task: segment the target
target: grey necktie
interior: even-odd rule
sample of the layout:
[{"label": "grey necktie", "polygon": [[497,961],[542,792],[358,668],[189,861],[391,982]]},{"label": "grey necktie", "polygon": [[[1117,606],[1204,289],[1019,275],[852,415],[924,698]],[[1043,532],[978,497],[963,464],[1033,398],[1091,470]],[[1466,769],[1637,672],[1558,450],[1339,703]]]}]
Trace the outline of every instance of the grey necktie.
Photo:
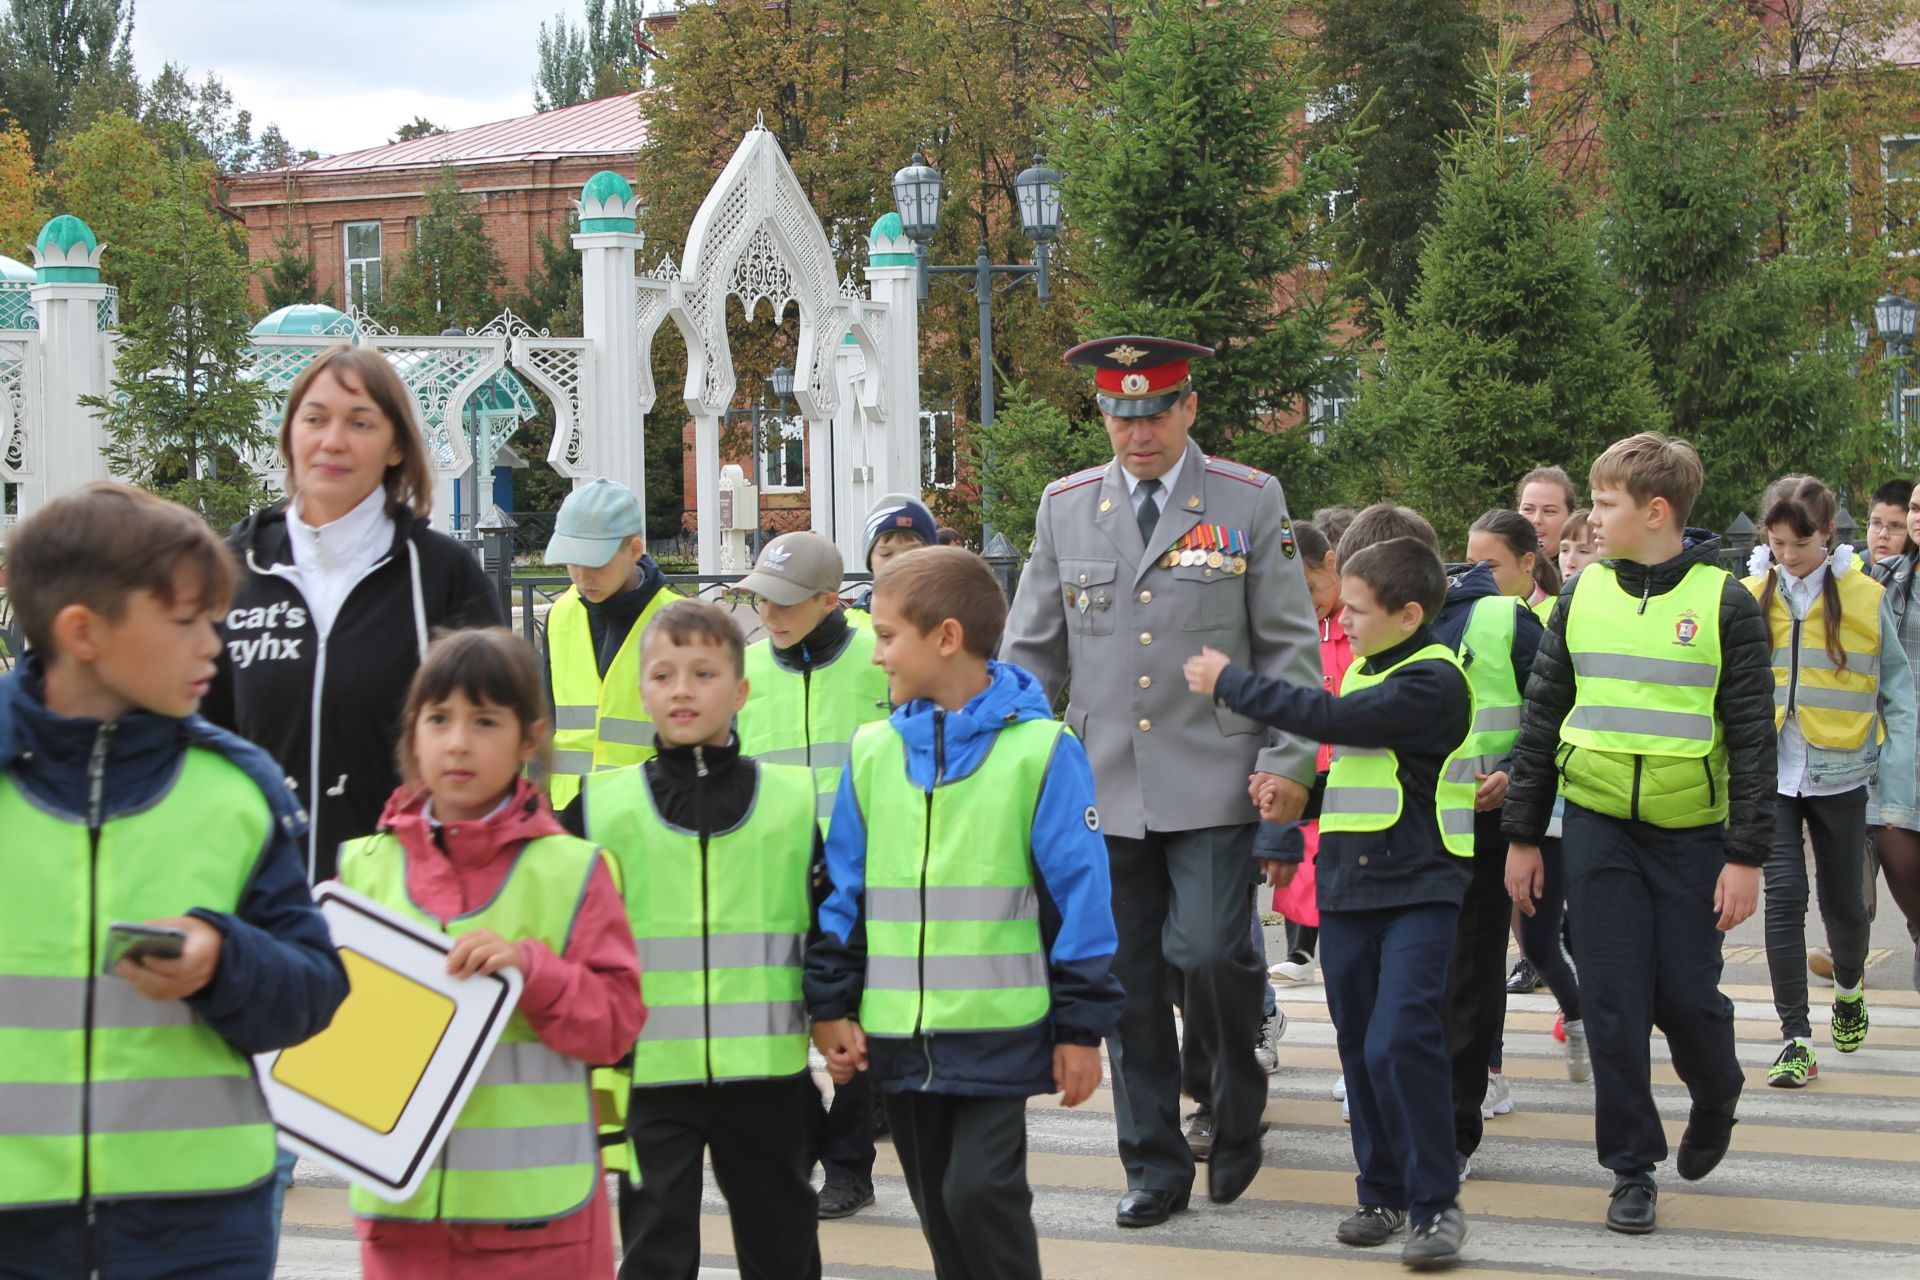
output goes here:
[{"label": "grey necktie", "polygon": [[1160,507],[1156,500],[1156,496],[1163,486],[1158,479],[1145,479],[1137,486],[1142,499],[1136,514],[1137,523],[1144,544],[1151,550],[1153,533],[1160,515]]}]

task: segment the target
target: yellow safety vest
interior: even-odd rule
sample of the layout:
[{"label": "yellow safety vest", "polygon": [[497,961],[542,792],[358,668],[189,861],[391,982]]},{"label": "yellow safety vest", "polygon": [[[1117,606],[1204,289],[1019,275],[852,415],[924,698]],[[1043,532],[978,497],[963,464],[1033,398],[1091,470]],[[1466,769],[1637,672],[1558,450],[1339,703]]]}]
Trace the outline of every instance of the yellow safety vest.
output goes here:
[{"label": "yellow safety vest", "polygon": [[[1839,669],[1827,652],[1824,591],[1816,594],[1804,619],[1794,620],[1782,589],[1776,584],[1768,616],[1769,631],[1774,643],[1772,654],[1776,732],[1783,726],[1788,715],[1795,716],[1807,743],[1824,749],[1850,751],[1860,748],[1880,725],[1878,685],[1882,586],[1857,570],[1835,578],[1841,607],[1840,646],[1846,659],[1846,670]],[[1767,578],[1749,577],[1742,582],[1759,600]]]},{"label": "yellow safety vest", "polygon": [[872,630],[853,629],[838,657],[805,673],[784,668],[774,654],[770,640],[763,639],[747,649],[745,667],[750,693],[736,720],[743,752],[764,764],[794,765],[809,768],[816,786],[816,816],[825,835],[842,775],[849,757],[852,735],[860,725],[887,718],[890,710],[886,672],[872,661],[874,638]]},{"label": "yellow safety vest", "polygon": [[248,1060],[179,1000],[149,1001],[123,978],[98,973],[110,923],[181,916],[194,908],[236,912],[273,824],[269,801],[239,767],[209,748],[189,747],[173,785],[153,806],[106,820],[93,832],[84,819],[56,816],[27,798],[7,771],[0,771],[0,827],[6,846],[4,893],[0,893],[0,1210],[73,1204],[83,1200],[222,1194],[262,1183],[274,1170],[275,1131]]},{"label": "yellow safety vest", "polygon": [[547,647],[555,704],[553,771],[549,791],[554,809],[562,809],[579,794],[581,776],[594,771],[641,763],[654,756],[653,727],[640,696],[639,650],[645,627],[659,610],[680,598],[662,585],[645,606],[602,679],[598,669],[586,608],[577,588],[571,587],[554,602],[547,619]]},{"label": "yellow safety vest", "polygon": [[[1398,754],[1391,749],[1335,746],[1319,821],[1322,833],[1345,832],[1364,833],[1390,830],[1400,819],[1406,798],[1398,776]],[[1474,856],[1474,798],[1477,787],[1466,751],[1475,740],[1471,731],[1444,761],[1437,779],[1434,798],[1437,826],[1443,846],[1456,857]],[[1443,661],[1467,676],[1456,655],[1442,644],[1430,644],[1380,672],[1371,673],[1357,663],[1344,675],[1340,696],[1345,697],[1382,683],[1400,668],[1417,661]],[[1467,682],[1471,707],[1478,699],[1470,678]]]}]

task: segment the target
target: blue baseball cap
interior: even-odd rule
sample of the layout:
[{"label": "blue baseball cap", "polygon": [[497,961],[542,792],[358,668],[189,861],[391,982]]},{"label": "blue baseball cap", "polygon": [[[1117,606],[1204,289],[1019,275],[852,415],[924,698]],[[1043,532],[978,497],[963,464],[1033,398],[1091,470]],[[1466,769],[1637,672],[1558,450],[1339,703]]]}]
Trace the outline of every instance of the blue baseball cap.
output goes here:
[{"label": "blue baseball cap", "polygon": [[556,517],[555,530],[545,552],[546,563],[598,568],[610,562],[626,539],[645,533],[644,515],[639,500],[628,487],[603,477],[575,489],[564,501]]}]

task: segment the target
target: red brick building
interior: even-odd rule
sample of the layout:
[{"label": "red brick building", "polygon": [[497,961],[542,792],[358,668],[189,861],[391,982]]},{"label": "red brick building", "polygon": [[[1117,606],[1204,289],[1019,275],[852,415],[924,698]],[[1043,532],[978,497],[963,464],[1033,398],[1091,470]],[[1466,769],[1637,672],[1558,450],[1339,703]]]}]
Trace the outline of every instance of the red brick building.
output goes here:
[{"label": "red brick building", "polygon": [[511,284],[521,281],[538,264],[537,235],[542,231],[559,241],[582,185],[594,172],[610,168],[630,175],[645,135],[638,93],[629,93],[551,111],[323,158],[284,168],[232,176],[227,181],[228,205],[244,217],[252,259],[258,264],[278,253],[275,244],[291,218],[316,264],[316,290],[323,295],[330,288],[338,304],[363,303],[410,239],[412,222],[424,211],[424,190],[441,168],[452,165],[464,190],[475,197]]}]

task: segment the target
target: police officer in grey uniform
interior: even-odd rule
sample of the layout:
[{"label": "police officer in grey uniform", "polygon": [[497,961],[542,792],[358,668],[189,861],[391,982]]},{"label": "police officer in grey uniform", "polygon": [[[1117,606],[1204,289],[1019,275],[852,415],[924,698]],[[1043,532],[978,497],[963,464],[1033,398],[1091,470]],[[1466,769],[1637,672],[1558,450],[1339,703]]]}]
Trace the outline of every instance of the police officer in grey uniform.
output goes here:
[{"label": "police officer in grey uniform", "polygon": [[1179,1128],[1180,1056],[1169,992],[1170,965],[1184,990],[1184,1031],[1209,1067],[1216,1137],[1209,1166],[1209,1196],[1221,1204],[1237,1199],[1258,1172],[1266,1080],[1252,1053],[1259,1027],[1261,970],[1248,933],[1254,832],[1260,813],[1249,798],[1250,779],[1278,796],[1266,817],[1289,822],[1303,811],[1314,773],[1316,744],[1282,736],[1187,691],[1181,664],[1208,644],[1268,677],[1314,686],[1321,678],[1315,617],[1280,486],[1272,476],[1203,454],[1188,438],[1197,407],[1188,362],[1211,349],[1163,339],[1129,336],[1086,342],[1066,354],[1068,363],[1092,367],[1114,460],[1050,484],[1039,505],[1034,544],[1011,610],[1000,656],[1035,673],[1054,699],[1067,690],[1066,722],[1083,741],[1092,765],[1111,866],[1119,950],[1113,965],[1128,995],[1117,1037],[1111,1044],[1119,1146],[1130,1189],[1117,1208],[1119,1226],[1152,1226],[1187,1206],[1195,1173],[1194,1157]]}]

